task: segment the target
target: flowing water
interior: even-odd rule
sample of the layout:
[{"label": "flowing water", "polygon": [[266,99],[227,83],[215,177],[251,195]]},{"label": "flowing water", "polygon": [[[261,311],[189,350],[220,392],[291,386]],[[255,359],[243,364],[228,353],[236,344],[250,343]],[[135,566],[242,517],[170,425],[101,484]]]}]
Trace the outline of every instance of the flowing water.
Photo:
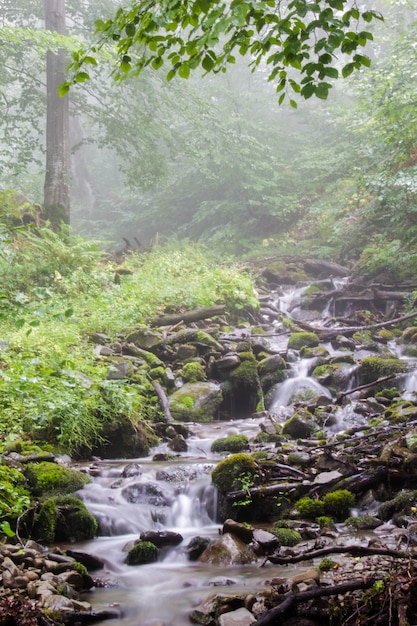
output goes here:
[{"label": "flowing water", "polygon": [[[190,540],[197,536],[213,539],[217,537],[221,527],[216,521],[216,495],[211,484],[210,471],[221,457],[210,454],[210,443],[218,437],[238,432],[254,437],[259,431],[259,419],[249,418],[245,420],[207,424],[191,424],[192,435],[188,440],[188,451],[172,460],[157,463],[150,458],[118,461],[98,461],[89,466],[89,472],[95,475],[93,482],[85,487],[80,493],[87,506],[99,521],[100,537],[71,548],[98,556],[104,563],[104,568],[93,573],[93,577],[105,581],[105,588],[96,588],[86,597],[96,610],[110,607],[120,607],[121,617],[118,623],[124,626],[149,626],[153,625],[180,626],[189,623],[188,617],[193,607],[216,593],[235,594],[253,593],[262,588],[266,579],[279,575],[290,576],[295,571],[270,565],[260,568],[260,564],[222,568],[189,561],[185,548]],[[181,533],[183,542],[175,547],[163,549],[161,559],[155,564],[132,566],[125,565],[126,550],[139,536],[142,531],[167,530]],[[163,445],[152,451],[156,453],[165,450]],[[110,622],[95,622],[102,625]]]},{"label": "flowing water", "polygon": [[[190,540],[197,536],[213,539],[219,534],[220,526],[216,521],[216,494],[211,484],[210,472],[221,457],[213,455],[209,449],[214,439],[236,433],[243,433],[252,439],[258,432],[261,419],[248,416],[244,419],[208,424],[190,424],[191,435],[187,440],[188,450],[173,459],[161,462],[153,461],[152,458],[94,462],[88,469],[94,481],[79,493],[99,522],[99,538],[71,547],[101,557],[104,568],[94,573],[94,577],[106,583],[103,588],[96,588],[86,597],[96,610],[111,606],[120,608],[121,617],[117,623],[123,626],[183,626],[189,622],[190,611],[210,596],[217,594],[233,594],[255,593],[263,587],[267,579],[278,576],[290,577],[296,571],[268,564],[261,568],[260,563],[237,567],[221,568],[189,561],[186,548]],[[314,362],[310,359],[300,359],[297,352],[289,356],[289,378],[276,386],[270,412],[278,411],[291,403],[295,393],[309,393],[330,397],[330,391],[309,376]],[[166,530],[180,533],[184,539],[178,546],[163,549],[159,562],[154,564],[133,566],[125,565],[126,551],[143,531]],[[275,299],[274,310],[300,319],[303,314],[301,303],[304,287],[290,289]],[[358,419],[351,404],[339,409],[339,430]],[[280,350],[285,349],[287,336],[280,325],[278,318],[268,320],[277,336],[276,347]],[[417,390],[417,363],[411,364],[410,373],[404,380],[404,386],[410,394]],[[321,323],[325,316],[333,314],[331,302],[322,317],[314,320],[315,325]],[[169,452],[165,443],[151,452]],[[329,353],[335,355],[335,350],[329,345]],[[96,624],[110,624],[103,621]]]}]

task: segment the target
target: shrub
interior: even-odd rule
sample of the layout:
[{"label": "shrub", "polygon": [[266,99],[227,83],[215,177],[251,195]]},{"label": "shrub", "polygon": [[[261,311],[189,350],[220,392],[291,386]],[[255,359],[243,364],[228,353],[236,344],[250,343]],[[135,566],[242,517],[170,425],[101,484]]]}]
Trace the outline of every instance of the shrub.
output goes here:
[{"label": "shrub", "polygon": [[222,452],[228,452],[235,453],[239,452],[248,447],[249,441],[248,437],[243,434],[236,434],[223,438],[219,438],[214,441],[211,446],[211,451],[215,453]]}]

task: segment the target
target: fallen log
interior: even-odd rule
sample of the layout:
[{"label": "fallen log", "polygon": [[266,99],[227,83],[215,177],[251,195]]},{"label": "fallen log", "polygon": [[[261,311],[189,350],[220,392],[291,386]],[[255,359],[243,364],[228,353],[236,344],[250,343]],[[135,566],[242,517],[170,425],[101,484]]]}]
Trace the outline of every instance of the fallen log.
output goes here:
[{"label": "fallen log", "polygon": [[295,604],[318,598],[336,595],[341,595],[353,591],[370,588],[375,582],[375,578],[365,578],[344,583],[337,585],[325,587],[318,587],[305,591],[296,593],[292,593],[286,596],[284,600],[277,606],[260,616],[254,624],[257,626],[267,626],[280,623],[277,619],[281,618],[292,609]]},{"label": "fallen log", "polygon": [[278,565],[295,564],[307,560],[318,558],[332,554],[349,554],[354,557],[371,556],[387,556],[400,559],[417,559],[417,553],[410,551],[406,552],[397,550],[392,550],[387,548],[369,547],[358,545],[348,545],[346,546],[334,545],[319,549],[307,551],[303,553],[290,556],[269,555],[265,560]]},{"label": "fallen log", "polygon": [[224,314],[227,306],[223,304],[209,307],[193,309],[193,310],[180,313],[168,314],[151,319],[149,323],[152,326],[171,326],[183,322],[186,324]]},{"label": "fallen log", "polygon": [[299,327],[305,330],[316,333],[322,341],[328,341],[335,338],[339,335],[350,336],[357,332],[360,332],[368,330],[374,330],[398,324],[409,319],[417,318],[417,311],[409,314],[383,322],[372,324],[353,327],[343,327],[331,329],[325,329],[321,327],[317,327],[307,323],[299,321],[296,322]]},{"label": "fallen log", "polygon": [[160,383],[156,381],[152,381],[152,384],[155,390],[159,400],[162,409],[164,414],[167,421],[172,421],[172,416],[170,410],[169,403],[166,395]]}]

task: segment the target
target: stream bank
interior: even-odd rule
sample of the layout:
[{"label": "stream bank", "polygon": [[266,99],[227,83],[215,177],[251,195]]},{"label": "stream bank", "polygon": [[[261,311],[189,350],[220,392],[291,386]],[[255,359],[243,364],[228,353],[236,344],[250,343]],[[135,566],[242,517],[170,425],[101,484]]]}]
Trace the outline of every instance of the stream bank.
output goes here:
[{"label": "stream bank", "polygon": [[[83,551],[104,554],[108,560],[98,572],[92,598],[102,597],[107,611],[110,597],[119,598],[120,586],[130,591],[121,597],[143,593],[138,610],[133,599],[125,604],[115,598],[122,624],[157,624],[182,624],[190,616],[193,622],[213,625],[285,623],[303,618],[311,623],[352,623],[361,605],[363,624],[373,610],[378,619],[374,623],[399,624],[414,616],[414,535],[416,506],[417,410],[414,397],[415,345],[416,331],[408,319],[394,328],[372,327],[401,316],[398,288],[391,300],[386,296],[394,289],[373,290],[342,309],[340,293],[352,293],[349,283],[339,273],[330,281],[321,265],[319,275],[301,277],[300,268],[286,269],[285,286],[279,272],[263,271],[268,280],[260,290],[260,311],[247,311],[247,321],[235,326],[220,318],[207,321],[203,310],[185,327],[179,319],[138,328],[116,342],[102,335],[93,338],[97,359],[108,363],[110,379],[130,380],[134,386],[143,371],[151,382],[161,406],[161,419],[149,425],[120,423],[118,432],[108,433],[109,443],[93,451],[104,459],[76,465],[94,481],[78,492],[99,523],[99,538],[82,545]],[[163,547],[155,564],[127,566],[125,549],[149,530],[183,532],[180,547]],[[209,541],[195,562],[190,560],[190,541],[201,536]],[[175,578],[173,593],[181,596],[181,609],[175,614],[172,593],[162,608],[162,597]],[[228,553],[223,542],[217,552],[219,531],[238,551]],[[325,495],[343,491],[342,500],[330,507]],[[226,523],[228,519],[254,527],[248,532]],[[332,339],[321,340],[322,330],[338,328]],[[375,294],[371,311],[360,308]],[[342,600],[346,611],[342,616],[334,610]],[[86,609],[83,616],[98,619],[101,615]],[[356,324],[358,331],[344,335],[344,328]],[[213,498],[211,478],[217,487],[218,501]],[[337,587],[350,582],[356,589]],[[379,543],[379,554],[371,551]]]}]

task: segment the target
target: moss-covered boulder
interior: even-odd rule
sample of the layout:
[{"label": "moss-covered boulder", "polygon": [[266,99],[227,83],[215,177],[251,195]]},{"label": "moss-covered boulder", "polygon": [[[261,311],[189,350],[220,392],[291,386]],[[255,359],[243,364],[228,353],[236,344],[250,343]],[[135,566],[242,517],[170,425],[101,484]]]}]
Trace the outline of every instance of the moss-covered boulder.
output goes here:
[{"label": "moss-covered boulder", "polygon": [[401,339],[405,343],[417,344],[417,327],[415,326],[410,326],[403,331]]},{"label": "moss-covered boulder", "polygon": [[295,332],[291,334],[288,343],[288,349],[300,350],[305,347],[315,347],[319,345],[319,338],[316,333],[312,332],[304,331],[299,332]]},{"label": "moss-covered boulder", "polygon": [[125,561],[127,565],[140,565],[152,563],[158,561],[159,552],[158,548],[150,541],[139,541],[132,546],[128,551]]},{"label": "moss-covered boulder", "polygon": [[243,434],[235,434],[224,438],[219,438],[214,441],[211,446],[211,451],[215,453],[221,452],[225,452],[236,453],[248,448],[249,440],[247,436]]},{"label": "moss-covered boulder", "polygon": [[234,535],[226,533],[217,540],[210,544],[197,560],[204,563],[209,563],[213,565],[226,567],[233,565],[244,565],[256,561],[257,558],[253,550],[240,539]]},{"label": "moss-covered boulder", "polygon": [[214,469],[211,474],[213,484],[222,492],[226,493],[230,491],[243,489],[255,484],[259,481],[261,474],[261,470],[251,455],[244,453],[238,453],[230,456],[219,463]]},{"label": "moss-covered boulder", "polygon": [[306,409],[300,409],[284,423],[282,430],[282,434],[290,437],[294,439],[308,439],[318,430],[316,423],[314,422],[313,415]]},{"label": "moss-covered boulder", "polygon": [[25,475],[30,489],[34,496],[57,495],[65,495],[73,493],[78,490],[91,481],[87,475],[79,471],[62,466],[55,463],[45,462],[39,463],[29,463],[25,469]]},{"label": "moss-covered boulder", "polygon": [[223,399],[221,388],[216,382],[202,382],[187,383],[173,393],[169,398],[170,411],[174,419],[180,421],[211,422],[216,416]]},{"label": "moss-covered boulder", "polygon": [[185,382],[193,383],[197,382],[204,381],[206,377],[204,367],[197,361],[191,361],[183,365],[182,372],[182,377]]},{"label": "moss-covered boulder", "polygon": [[144,350],[149,350],[157,346],[161,343],[163,338],[162,333],[156,331],[152,329],[145,325],[139,325],[136,329],[129,333],[125,340],[129,343],[132,343]]},{"label": "moss-covered boulder", "polygon": [[374,382],[379,378],[391,375],[403,373],[407,372],[407,365],[402,361],[394,356],[386,357],[373,356],[362,359],[358,369],[359,384],[368,384]]},{"label": "moss-covered boulder", "polygon": [[151,448],[157,445],[159,440],[152,428],[148,423],[143,420],[139,420],[134,423],[128,416],[120,415],[118,419],[106,424],[103,433],[104,442],[94,449],[94,454],[109,458],[132,458],[148,456]]},{"label": "moss-covered boulder", "polygon": [[33,539],[44,544],[50,544],[56,542],[72,542],[90,540],[96,536],[98,528],[98,524],[95,518],[89,511],[81,499],[73,496],[61,496],[59,497],[50,497],[40,502],[35,512],[31,521],[27,523],[24,529],[25,533]]},{"label": "moss-covered boulder", "polygon": [[230,381],[233,389],[244,388],[248,388],[254,390],[258,389],[258,366],[256,360],[246,359],[236,368],[230,373]]}]

